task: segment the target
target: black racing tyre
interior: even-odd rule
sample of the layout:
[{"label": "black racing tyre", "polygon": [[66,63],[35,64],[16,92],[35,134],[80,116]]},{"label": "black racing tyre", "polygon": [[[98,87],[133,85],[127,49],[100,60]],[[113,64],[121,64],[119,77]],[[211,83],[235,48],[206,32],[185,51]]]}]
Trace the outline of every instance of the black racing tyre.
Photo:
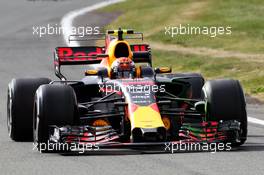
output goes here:
[{"label": "black racing tyre", "polygon": [[[72,87],[67,85],[57,84],[50,84],[48,85],[43,85],[39,87],[36,93],[35,99],[34,112],[33,120],[34,142],[36,144],[38,144],[39,151],[46,152],[57,152],[57,150],[48,150],[49,130],[49,126],[52,125],[60,126],[73,125],[78,123],[77,101],[75,93]],[[40,149],[39,145],[44,145],[44,147]]]},{"label": "black racing tyre", "polygon": [[7,103],[7,123],[8,133],[11,139],[15,141],[33,141],[33,109],[34,99],[35,93],[39,86],[41,85],[50,83],[51,80],[47,78],[24,78],[22,79],[14,79],[10,82],[8,86]]},{"label": "black racing tyre", "polygon": [[222,121],[231,120],[236,120],[240,122],[240,134],[239,132],[240,141],[234,145],[238,146],[242,144],[246,141],[247,137],[247,119],[246,104],[244,95],[243,90],[238,80],[226,79],[220,79],[218,80],[212,80],[206,82],[203,88],[203,93],[205,97],[206,105],[207,120],[213,120],[217,121],[224,120]]},{"label": "black racing tyre", "polygon": [[[192,93],[191,98],[194,99],[201,99],[202,97],[202,93],[201,95],[203,84],[204,86],[204,79],[201,74],[197,73],[174,73],[172,74],[166,74],[166,77],[171,78],[182,78],[182,80],[191,84]],[[189,77],[191,78],[188,78]]]}]

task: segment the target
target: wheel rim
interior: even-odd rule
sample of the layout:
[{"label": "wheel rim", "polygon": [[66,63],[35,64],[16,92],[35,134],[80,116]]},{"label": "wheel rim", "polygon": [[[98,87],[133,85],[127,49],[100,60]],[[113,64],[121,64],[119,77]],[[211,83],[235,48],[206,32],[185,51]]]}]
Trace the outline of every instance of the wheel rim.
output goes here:
[{"label": "wheel rim", "polygon": [[7,108],[7,124],[8,132],[9,136],[11,136],[12,130],[12,96],[11,91],[12,90],[8,89],[8,93]]}]

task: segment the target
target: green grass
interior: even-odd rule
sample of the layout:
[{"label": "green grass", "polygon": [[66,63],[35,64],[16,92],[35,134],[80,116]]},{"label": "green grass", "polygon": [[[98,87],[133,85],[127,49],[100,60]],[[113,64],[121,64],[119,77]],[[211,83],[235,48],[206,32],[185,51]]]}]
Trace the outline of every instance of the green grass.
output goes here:
[{"label": "green grass", "polygon": [[264,53],[264,9],[264,0],[246,0],[242,1],[238,0],[211,0],[203,11],[201,15],[197,18],[189,20],[182,24],[193,26],[205,26],[209,27],[214,26],[222,27],[232,26],[232,35],[219,35],[213,38],[208,35],[177,35],[177,37],[172,38],[162,32],[158,32],[154,34],[149,38],[156,41],[160,41],[173,44],[179,44],[183,45],[187,47],[206,47],[210,48],[237,51],[247,53]]},{"label": "green grass", "polygon": [[[123,13],[120,17],[106,28],[116,28],[120,27],[129,28],[134,28],[140,31],[148,32],[160,26],[160,30],[154,32],[148,39],[156,41],[173,44],[179,44],[188,47],[204,47],[229,50],[250,53],[264,53],[264,1],[262,0],[211,0],[168,0],[164,1],[156,0],[145,1],[137,0],[127,0],[126,2],[104,8],[106,12],[118,11]],[[179,26],[179,22],[186,27],[188,25],[196,27],[213,27],[225,27],[232,26],[232,35],[219,35],[213,38],[208,35],[178,35],[172,38],[168,35],[165,35],[165,26]],[[198,9],[199,12],[190,12],[193,13],[198,13],[183,20],[181,14],[187,11],[191,4],[204,1],[205,5]]]},{"label": "green grass", "polygon": [[[165,44],[177,44],[188,48],[199,47],[227,50],[244,53],[250,53],[254,54],[259,53],[264,54],[264,0],[170,0],[163,1],[157,0],[141,1],[143,0],[128,0],[125,2],[113,5],[100,10],[106,12],[121,12],[121,15],[114,21],[105,28],[110,29],[115,29],[119,27],[126,28],[131,28],[147,33],[146,42],[161,42]],[[256,61],[256,60],[233,58],[217,58],[182,54],[172,51],[168,52],[156,50],[153,50],[154,65],[159,66],[166,66],[171,65],[175,72],[199,72],[209,79],[218,78],[230,78],[239,79],[244,87],[246,92],[251,95],[259,97],[264,101],[264,60]],[[221,26],[225,27],[232,26],[232,35],[220,35],[213,38],[207,35],[178,35],[173,38],[165,34],[164,26],[178,26],[179,24],[183,25],[198,26]],[[195,9],[195,4],[198,5]]]},{"label": "green grass", "polygon": [[253,62],[241,61],[241,59],[235,58],[220,58],[204,57],[192,55],[185,55],[175,52],[153,51],[153,60],[154,66],[172,66],[174,72],[198,72],[205,76],[207,79],[224,78],[231,78],[240,80],[246,92],[255,96],[259,94],[264,94],[264,83],[263,79],[264,75],[264,62]]},{"label": "green grass", "polygon": [[191,0],[165,0],[167,1],[153,0],[144,1],[140,0],[127,0],[127,1],[113,5],[107,7],[98,11],[109,12],[120,12],[123,14],[106,28],[110,29],[115,29],[119,27],[126,28],[134,28],[138,31],[145,32],[154,28],[158,25],[166,24],[169,20],[168,18],[171,14],[176,15],[182,12],[181,10],[183,7],[187,7]]}]

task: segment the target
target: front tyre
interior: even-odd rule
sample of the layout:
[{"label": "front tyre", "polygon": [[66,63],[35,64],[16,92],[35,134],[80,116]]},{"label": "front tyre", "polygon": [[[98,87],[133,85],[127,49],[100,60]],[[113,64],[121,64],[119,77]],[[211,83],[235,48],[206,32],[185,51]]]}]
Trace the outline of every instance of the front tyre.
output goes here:
[{"label": "front tyre", "polygon": [[246,104],[244,96],[243,90],[238,80],[226,79],[220,79],[218,80],[212,80],[206,82],[203,88],[203,93],[205,97],[206,104],[206,108],[207,120],[212,121],[221,121],[236,120],[240,122],[239,140],[232,144],[236,146],[242,145],[246,141],[247,137],[247,119]]},{"label": "front tyre", "polygon": [[58,150],[49,150],[48,147],[49,147],[48,143],[50,134],[49,131],[49,125],[63,126],[68,125],[72,125],[76,124],[78,119],[77,108],[77,102],[75,92],[71,86],[58,84],[56,85],[51,84],[49,85],[44,85],[39,87],[36,93],[35,101],[34,114],[33,122],[34,138],[34,143],[38,145],[43,145],[46,147],[42,148],[38,147],[39,151],[46,152],[55,152]]}]

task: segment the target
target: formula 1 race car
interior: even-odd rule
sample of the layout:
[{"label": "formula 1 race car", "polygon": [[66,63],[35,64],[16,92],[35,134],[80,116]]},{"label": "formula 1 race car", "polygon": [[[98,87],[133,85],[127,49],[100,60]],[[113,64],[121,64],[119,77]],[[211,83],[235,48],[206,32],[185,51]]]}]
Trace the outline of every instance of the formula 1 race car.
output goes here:
[{"label": "formula 1 race car", "polygon": [[[88,143],[104,148],[128,146],[147,146],[163,144],[170,142],[225,143],[230,143],[235,146],[239,146],[245,142],[247,137],[247,120],[246,105],[243,90],[238,80],[228,79],[211,80],[204,82],[204,78],[200,74],[194,73],[172,73],[171,68],[167,67],[152,68],[151,50],[148,44],[131,44],[127,40],[143,39],[143,34],[132,30],[117,29],[119,30],[109,30],[104,34],[93,36],[99,39],[104,35],[105,46],[67,47],[59,47],[55,49],[54,60],[55,73],[61,81],[52,81],[47,78],[13,79],[8,87],[7,112],[7,123],[9,136],[15,141],[25,141],[33,139],[35,144],[50,143],[81,144]],[[61,66],[68,65],[86,65],[90,65],[85,72],[85,77],[81,80],[68,80],[61,72]],[[68,40],[79,40],[78,36],[70,36]],[[46,152],[51,151],[46,147],[40,151]],[[85,40],[95,39],[88,36]]]}]

